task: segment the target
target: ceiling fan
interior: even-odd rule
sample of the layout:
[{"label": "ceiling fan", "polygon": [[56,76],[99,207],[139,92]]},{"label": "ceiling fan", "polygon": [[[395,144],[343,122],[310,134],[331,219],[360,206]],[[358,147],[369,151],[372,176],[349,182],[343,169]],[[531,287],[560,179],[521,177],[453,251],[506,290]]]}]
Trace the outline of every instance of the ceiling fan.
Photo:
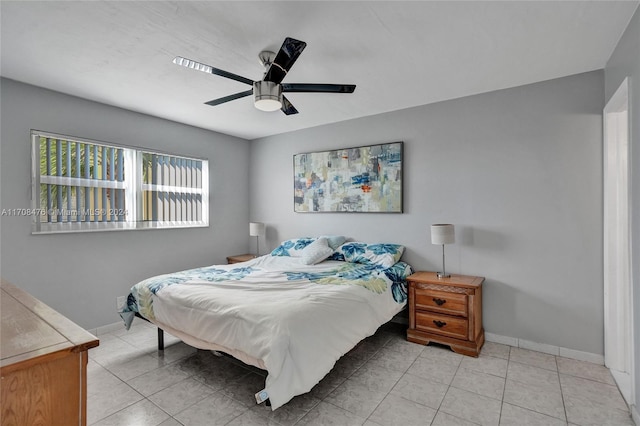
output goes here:
[{"label": "ceiling fan", "polygon": [[253,95],[255,108],[265,111],[275,111],[280,109],[287,115],[298,114],[297,110],[283,94],[284,92],[295,93],[353,93],[356,85],[329,84],[281,83],[284,78],[306,46],[305,42],[288,37],[287,36],[277,54],[270,51],[262,51],[259,55],[259,59],[265,68],[263,80],[256,81],[204,64],[179,56],[174,58],[173,62],[178,65],[204,72],[221,76],[253,86],[252,89],[209,101],[205,104],[213,106],[248,96]]}]

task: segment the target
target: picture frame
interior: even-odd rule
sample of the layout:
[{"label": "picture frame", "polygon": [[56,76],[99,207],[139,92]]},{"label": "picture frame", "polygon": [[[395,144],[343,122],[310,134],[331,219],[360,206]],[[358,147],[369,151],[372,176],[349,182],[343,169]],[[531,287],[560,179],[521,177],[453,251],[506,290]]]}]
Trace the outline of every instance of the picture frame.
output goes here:
[{"label": "picture frame", "polygon": [[339,212],[346,213],[403,213],[403,160],[404,142],[396,142],[297,154],[293,155],[294,171],[294,212],[305,213]]}]

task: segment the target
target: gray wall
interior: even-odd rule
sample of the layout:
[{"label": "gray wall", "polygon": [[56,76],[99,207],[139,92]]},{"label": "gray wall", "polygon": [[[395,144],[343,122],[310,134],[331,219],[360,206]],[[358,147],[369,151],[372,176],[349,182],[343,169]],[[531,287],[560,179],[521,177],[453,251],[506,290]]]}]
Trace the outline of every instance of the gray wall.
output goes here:
[{"label": "gray wall", "polygon": [[[441,264],[441,247],[430,245],[429,224],[443,222],[456,224],[456,244],[447,247],[447,268],[449,272],[485,276],[484,299],[484,325],[487,332],[598,354],[603,354],[602,229],[602,144],[603,72],[599,71],[313,128],[251,141],[251,218],[267,223],[267,243],[271,249],[281,240],[298,236],[332,233],[367,242],[397,242],[408,247],[404,259],[420,270],[437,270]],[[387,142],[405,141],[404,184],[405,214],[293,213],[292,156],[297,153]],[[337,95],[325,102],[341,102]]]},{"label": "gray wall", "polygon": [[244,140],[100,104],[8,80],[2,78],[1,83],[1,208],[30,208],[30,128],[132,146],[139,146],[174,153],[208,158],[210,170],[210,228],[105,232],[50,235],[30,235],[31,217],[1,217],[1,276],[19,286],[86,328],[92,328],[120,321],[115,312],[115,296],[125,295],[135,282],[153,275],[217,263],[224,263],[227,255],[247,252],[249,248],[248,225],[248,167],[250,143]]},{"label": "gray wall", "polygon": [[636,406],[640,406],[640,311],[636,308],[640,306],[640,244],[640,222],[638,214],[640,210],[640,161],[640,8],[638,8],[605,68],[605,101],[608,101],[615,92],[625,77],[629,77],[630,102],[631,106],[630,117],[631,137],[630,141],[631,161],[631,219],[632,258],[631,262],[635,308],[634,313],[635,372]]}]

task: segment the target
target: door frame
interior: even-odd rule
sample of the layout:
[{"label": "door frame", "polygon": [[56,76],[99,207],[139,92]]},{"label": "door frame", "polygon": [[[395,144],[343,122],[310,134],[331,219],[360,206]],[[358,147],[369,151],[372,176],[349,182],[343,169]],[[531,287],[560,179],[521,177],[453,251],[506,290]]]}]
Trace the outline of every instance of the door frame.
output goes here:
[{"label": "door frame", "polygon": [[633,294],[631,260],[631,213],[630,146],[629,85],[626,77],[603,110],[603,244],[605,364],[610,370],[628,404],[633,405],[635,400],[633,311]]}]

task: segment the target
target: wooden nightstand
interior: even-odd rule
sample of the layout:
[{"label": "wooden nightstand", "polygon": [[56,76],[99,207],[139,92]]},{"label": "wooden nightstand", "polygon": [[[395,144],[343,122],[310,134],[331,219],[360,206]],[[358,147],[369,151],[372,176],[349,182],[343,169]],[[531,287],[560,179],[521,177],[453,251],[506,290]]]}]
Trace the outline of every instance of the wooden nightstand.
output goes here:
[{"label": "wooden nightstand", "polygon": [[252,254],[240,254],[242,255],[238,255],[228,256],[227,259],[228,264],[232,264],[237,263],[248,261],[257,257],[256,255]]},{"label": "wooden nightstand", "polygon": [[452,275],[448,278],[438,278],[436,272],[427,272],[421,271],[413,274],[407,278],[408,288],[409,318],[409,328],[407,332],[407,340],[417,343],[426,344],[434,342],[450,346],[454,352],[477,357],[484,342],[484,332],[482,324],[482,289],[483,277]]}]

